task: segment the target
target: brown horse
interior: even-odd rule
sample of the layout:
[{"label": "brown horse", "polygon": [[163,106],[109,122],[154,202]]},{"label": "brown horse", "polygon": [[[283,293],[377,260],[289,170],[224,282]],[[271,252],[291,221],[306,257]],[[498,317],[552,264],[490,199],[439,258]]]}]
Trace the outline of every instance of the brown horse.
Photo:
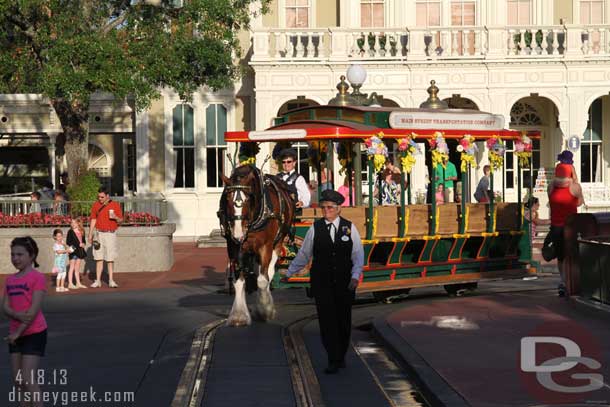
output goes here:
[{"label": "brown horse", "polygon": [[232,326],[250,325],[251,317],[247,306],[245,293],[255,289],[254,284],[246,284],[255,278],[258,289],[258,304],[256,313],[260,320],[271,320],[275,315],[275,309],[270,290],[270,286],[275,270],[275,264],[279,255],[279,249],[291,227],[294,215],[294,203],[290,197],[285,182],[272,175],[263,175],[260,170],[251,165],[243,165],[236,168],[229,178],[221,175],[224,186],[218,214],[223,234],[226,240],[229,259],[229,273],[233,277],[235,292],[234,302],[226,324]]}]

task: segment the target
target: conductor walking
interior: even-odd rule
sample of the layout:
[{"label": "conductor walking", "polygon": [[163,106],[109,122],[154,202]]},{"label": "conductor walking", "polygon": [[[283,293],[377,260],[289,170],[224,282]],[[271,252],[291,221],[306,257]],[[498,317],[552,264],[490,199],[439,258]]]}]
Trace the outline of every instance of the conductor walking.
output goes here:
[{"label": "conductor walking", "polygon": [[321,193],[320,206],[324,217],[315,221],[308,231],[301,248],[287,270],[286,278],[304,268],[313,257],[310,273],[311,292],[315,300],[322,342],[328,355],[328,366],[324,372],[328,374],[337,373],[338,369],[345,367],[345,356],[349,346],[351,330],[351,309],[363,267],[364,255],[361,239],[358,231],[350,221],[339,216],[344,197],[334,190],[326,190]]}]

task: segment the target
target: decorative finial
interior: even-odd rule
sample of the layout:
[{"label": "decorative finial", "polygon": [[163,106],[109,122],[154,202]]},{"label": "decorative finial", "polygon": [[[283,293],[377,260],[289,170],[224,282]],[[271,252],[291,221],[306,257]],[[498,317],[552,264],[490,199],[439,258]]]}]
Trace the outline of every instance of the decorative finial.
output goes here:
[{"label": "decorative finial", "polygon": [[340,76],[340,81],[337,85],[336,88],[338,91],[337,95],[328,102],[328,105],[343,106],[353,106],[357,105],[356,101],[348,92],[349,88],[349,84],[345,81],[346,77],[343,75]]},{"label": "decorative finial", "polygon": [[344,95],[348,93],[349,88],[349,84],[345,81],[346,79],[345,75],[341,75],[340,78],[340,82],[337,84],[336,88],[339,92],[340,95]]},{"label": "decorative finial", "polygon": [[435,109],[448,109],[448,104],[440,99],[438,97],[439,88],[435,85],[435,79],[430,81],[431,86],[426,90],[429,94],[428,99],[420,105],[420,108]]}]

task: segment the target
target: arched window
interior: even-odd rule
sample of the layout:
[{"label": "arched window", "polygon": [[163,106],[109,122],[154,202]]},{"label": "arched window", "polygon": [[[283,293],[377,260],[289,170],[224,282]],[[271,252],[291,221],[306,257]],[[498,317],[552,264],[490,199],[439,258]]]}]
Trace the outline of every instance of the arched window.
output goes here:
[{"label": "arched window", "polygon": [[100,183],[110,191],[111,189],[111,182],[112,176],[110,159],[102,149],[96,145],[92,144],[88,144],[88,168],[96,173],[100,181]]},{"label": "arched window", "polygon": [[289,111],[300,108],[312,106],[317,106],[319,105],[316,101],[304,98],[306,96],[298,96],[297,98],[288,101],[282,105],[278,111],[278,116],[282,116]]},{"label": "arched window", "polygon": [[581,145],[581,183],[601,183],[602,181],[602,99],[598,98],[592,104],[589,109],[587,127],[583,135],[583,139]]},{"label": "arched window", "polygon": [[450,97],[452,98],[447,98],[443,100],[447,103],[449,108],[454,109],[479,110],[478,106],[470,99],[461,97],[457,94]]},{"label": "arched window", "polygon": [[542,121],[536,109],[531,105],[527,103],[518,101],[514,104],[511,110],[510,117],[511,115],[511,125],[543,125]]},{"label": "arched window", "polygon": [[[528,103],[521,101],[517,101],[513,106],[510,113],[511,120],[509,126],[518,128],[521,130],[528,130],[527,126],[540,126],[544,125],[540,115],[535,107]],[[532,139],[532,165],[533,171],[531,175],[529,168],[522,169],[523,184],[526,188],[537,179],[539,170],[541,165],[540,152],[540,148],[541,144],[540,139]],[[506,177],[506,184],[507,188],[511,188],[514,183],[518,160],[514,158],[514,144],[512,140],[506,140],[505,167],[507,172]]]},{"label": "arched window", "polygon": [[195,154],[194,131],[194,118],[193,109],[190,105],[184,104],[176,106],[173,110],[173,145],[175,165],[175,175],[174,188],[195,188]]},{"label": "arched window", "polygon": [[227,131],[227,110],[222,104],[212,104],[206,108],[206,157],[207,179],[207,187],[218,188],[222,187],[222,181],[219,174],[225,174],[226,160],[226,153],[227,149],[223,134]]}]

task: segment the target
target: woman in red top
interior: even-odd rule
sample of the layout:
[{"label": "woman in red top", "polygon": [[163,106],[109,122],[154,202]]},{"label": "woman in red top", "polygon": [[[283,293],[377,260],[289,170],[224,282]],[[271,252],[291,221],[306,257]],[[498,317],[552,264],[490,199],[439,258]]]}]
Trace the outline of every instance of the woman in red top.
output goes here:
[{"label": "woman in red top", "polygon": [[557,165],[555,169],[555,178],[549,190],[549,201],[551,217],[551,227],[550,231],[553,243],[556,249],[558,263],[558,267],[560,274],[560,283],[558,289],[559,296],[565,296],[565,284],[563,264],[564,254],[563,246],[564,242],[563,232],[566,220],[571,214],[577,213],[577,208],[585,202],[582,194],[582,190],[577,180],[571,157],[565,157],[565,150],[558,158],[564,157],[564,160]]}]

